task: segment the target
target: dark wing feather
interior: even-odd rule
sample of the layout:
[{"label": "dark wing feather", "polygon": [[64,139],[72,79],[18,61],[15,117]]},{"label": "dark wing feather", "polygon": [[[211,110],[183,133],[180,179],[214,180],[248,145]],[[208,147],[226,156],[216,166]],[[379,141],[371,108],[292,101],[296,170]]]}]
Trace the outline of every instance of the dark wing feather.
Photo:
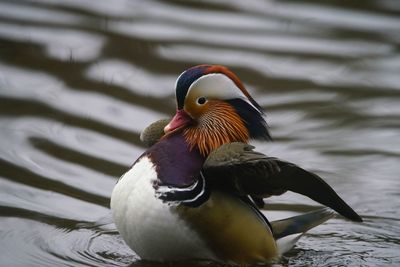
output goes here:
[{"label": "dark wing feather", "polygon": [[256,198],[282,194],[288,190],[307,196],[316,201],[333,209],[345,217],[354,221],[362,221],[361,217],[337,195],[337,193],[323,180],[318,176],[301,168],[294,164],[270,157],[258,152],[254,151],[254,147],[243,143],[232,143],[224,145],[212,152],[206,160],[203,166],[203,173],[209,183],[213,186],[230,190],[240,195],[250,195]]}]

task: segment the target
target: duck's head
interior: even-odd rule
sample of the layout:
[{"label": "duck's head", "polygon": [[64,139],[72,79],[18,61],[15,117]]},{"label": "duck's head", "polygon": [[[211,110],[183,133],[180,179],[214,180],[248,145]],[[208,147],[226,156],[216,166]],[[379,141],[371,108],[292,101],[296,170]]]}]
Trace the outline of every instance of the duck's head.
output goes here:
[{"label": "duck's head", "polygon": [[235,142],[242,142],[246,143],[251,139],[258,139],[271,140],[261,107],[257,103],[250,95],[236,75],[225,67],[218,65],[199,65],[191,68],[183,72],[178,78],[176,82],[176,91],[177,111],[173,118],[164,129],[164,133],[168,134],[176,131],[183,130],[187,141],[192,147],[198,147],[201,153],[206,156],[213,150],[226,143]]}]

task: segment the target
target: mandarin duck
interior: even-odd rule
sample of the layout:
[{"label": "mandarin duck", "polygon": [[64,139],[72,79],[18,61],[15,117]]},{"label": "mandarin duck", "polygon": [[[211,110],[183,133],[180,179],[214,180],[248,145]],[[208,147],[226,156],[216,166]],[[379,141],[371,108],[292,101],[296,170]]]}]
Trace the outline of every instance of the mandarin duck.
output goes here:
[{"label": "mandarin duck", "polygon": [[[249,143],[250,139],[271,140],[262,108],[252,97],[235,74],[225,67],[217,65],[199,65],[184,71],[177,79],[175,86],[177,110],[172,120],[161,120],[152,124],[141,133],[141,140],[149,147],[120,179],[113,190],[111,198],[111,209],[116,226],[125,242],[143,259],[161,261],[195,259],[240,264],[249,264],[271,262],[290,249],[304,232],[334,216],[332,209],[350,220],[361,222],[361,217],[338,196],[332,188],[317,175],[307,171],[294,164],[257,152]],[[304,195],[328,207],[279,221],[269,222],[259,208],[264,205],[263,198],[273,195],[280,195],[288,190]]]}]

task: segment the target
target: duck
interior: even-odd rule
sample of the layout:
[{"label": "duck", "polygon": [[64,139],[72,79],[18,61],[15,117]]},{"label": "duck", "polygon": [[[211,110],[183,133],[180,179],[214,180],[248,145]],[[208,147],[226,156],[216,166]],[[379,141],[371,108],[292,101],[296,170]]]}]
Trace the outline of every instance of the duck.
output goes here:
[{"label": "duck", "polygon": [[[249,143],[253,140],[272,141],[262,107],[256,102],[236,75],[225,66],[204,64],[191,67],[180,74],[175,83],[176,112],[172,119],[162,119],[149,125],[141,134],[140,138],[147,147],[143,153],[121,177],[113,189],[110,205],[115,224],[125,243],[143,260],[158,261],[207,260],[225,263],[243,265],[273,262],[293,247],[298,239],[307,231],[333,217],[337,213],[354,222],[361,222],[362,218],[319,176],[292,163],[259,152]],[[326,207],[285,219],[270,222],[261,210],[265,205],[265,198],[279,195],[291,191],[308,197]]]}]

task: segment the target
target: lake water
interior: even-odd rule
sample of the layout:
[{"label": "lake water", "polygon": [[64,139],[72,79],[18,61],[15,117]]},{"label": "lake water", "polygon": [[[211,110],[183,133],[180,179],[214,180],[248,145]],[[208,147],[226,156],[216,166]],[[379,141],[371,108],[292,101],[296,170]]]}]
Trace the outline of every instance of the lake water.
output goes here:
[{"label": "lake water", "polygon": [[[145,149],[139,141],[139,131],[155,120],[172,116],[174,112],[174,81],[185,68],[202,63],[221,64],[228,66],[240,77],[254,97],[265,108],[274,143],[256,143],[258,151],[296,163],[321,175],[364,219],[364,223],[352,223],[338,216],[306,234],[292,251],[274,266],[400,266],[400,2],[395,0],[365,1],[269,1],[257,0],[207,1],[39,0],[0,0],[0,266],[178,266],[174,264],[141,262],[123,242],[110,219],[109,198],[116,180]],[[315,208],[318,203],[289,192],[283,196],[269,199],[266,213],[269,218],[280,218]]]}]

